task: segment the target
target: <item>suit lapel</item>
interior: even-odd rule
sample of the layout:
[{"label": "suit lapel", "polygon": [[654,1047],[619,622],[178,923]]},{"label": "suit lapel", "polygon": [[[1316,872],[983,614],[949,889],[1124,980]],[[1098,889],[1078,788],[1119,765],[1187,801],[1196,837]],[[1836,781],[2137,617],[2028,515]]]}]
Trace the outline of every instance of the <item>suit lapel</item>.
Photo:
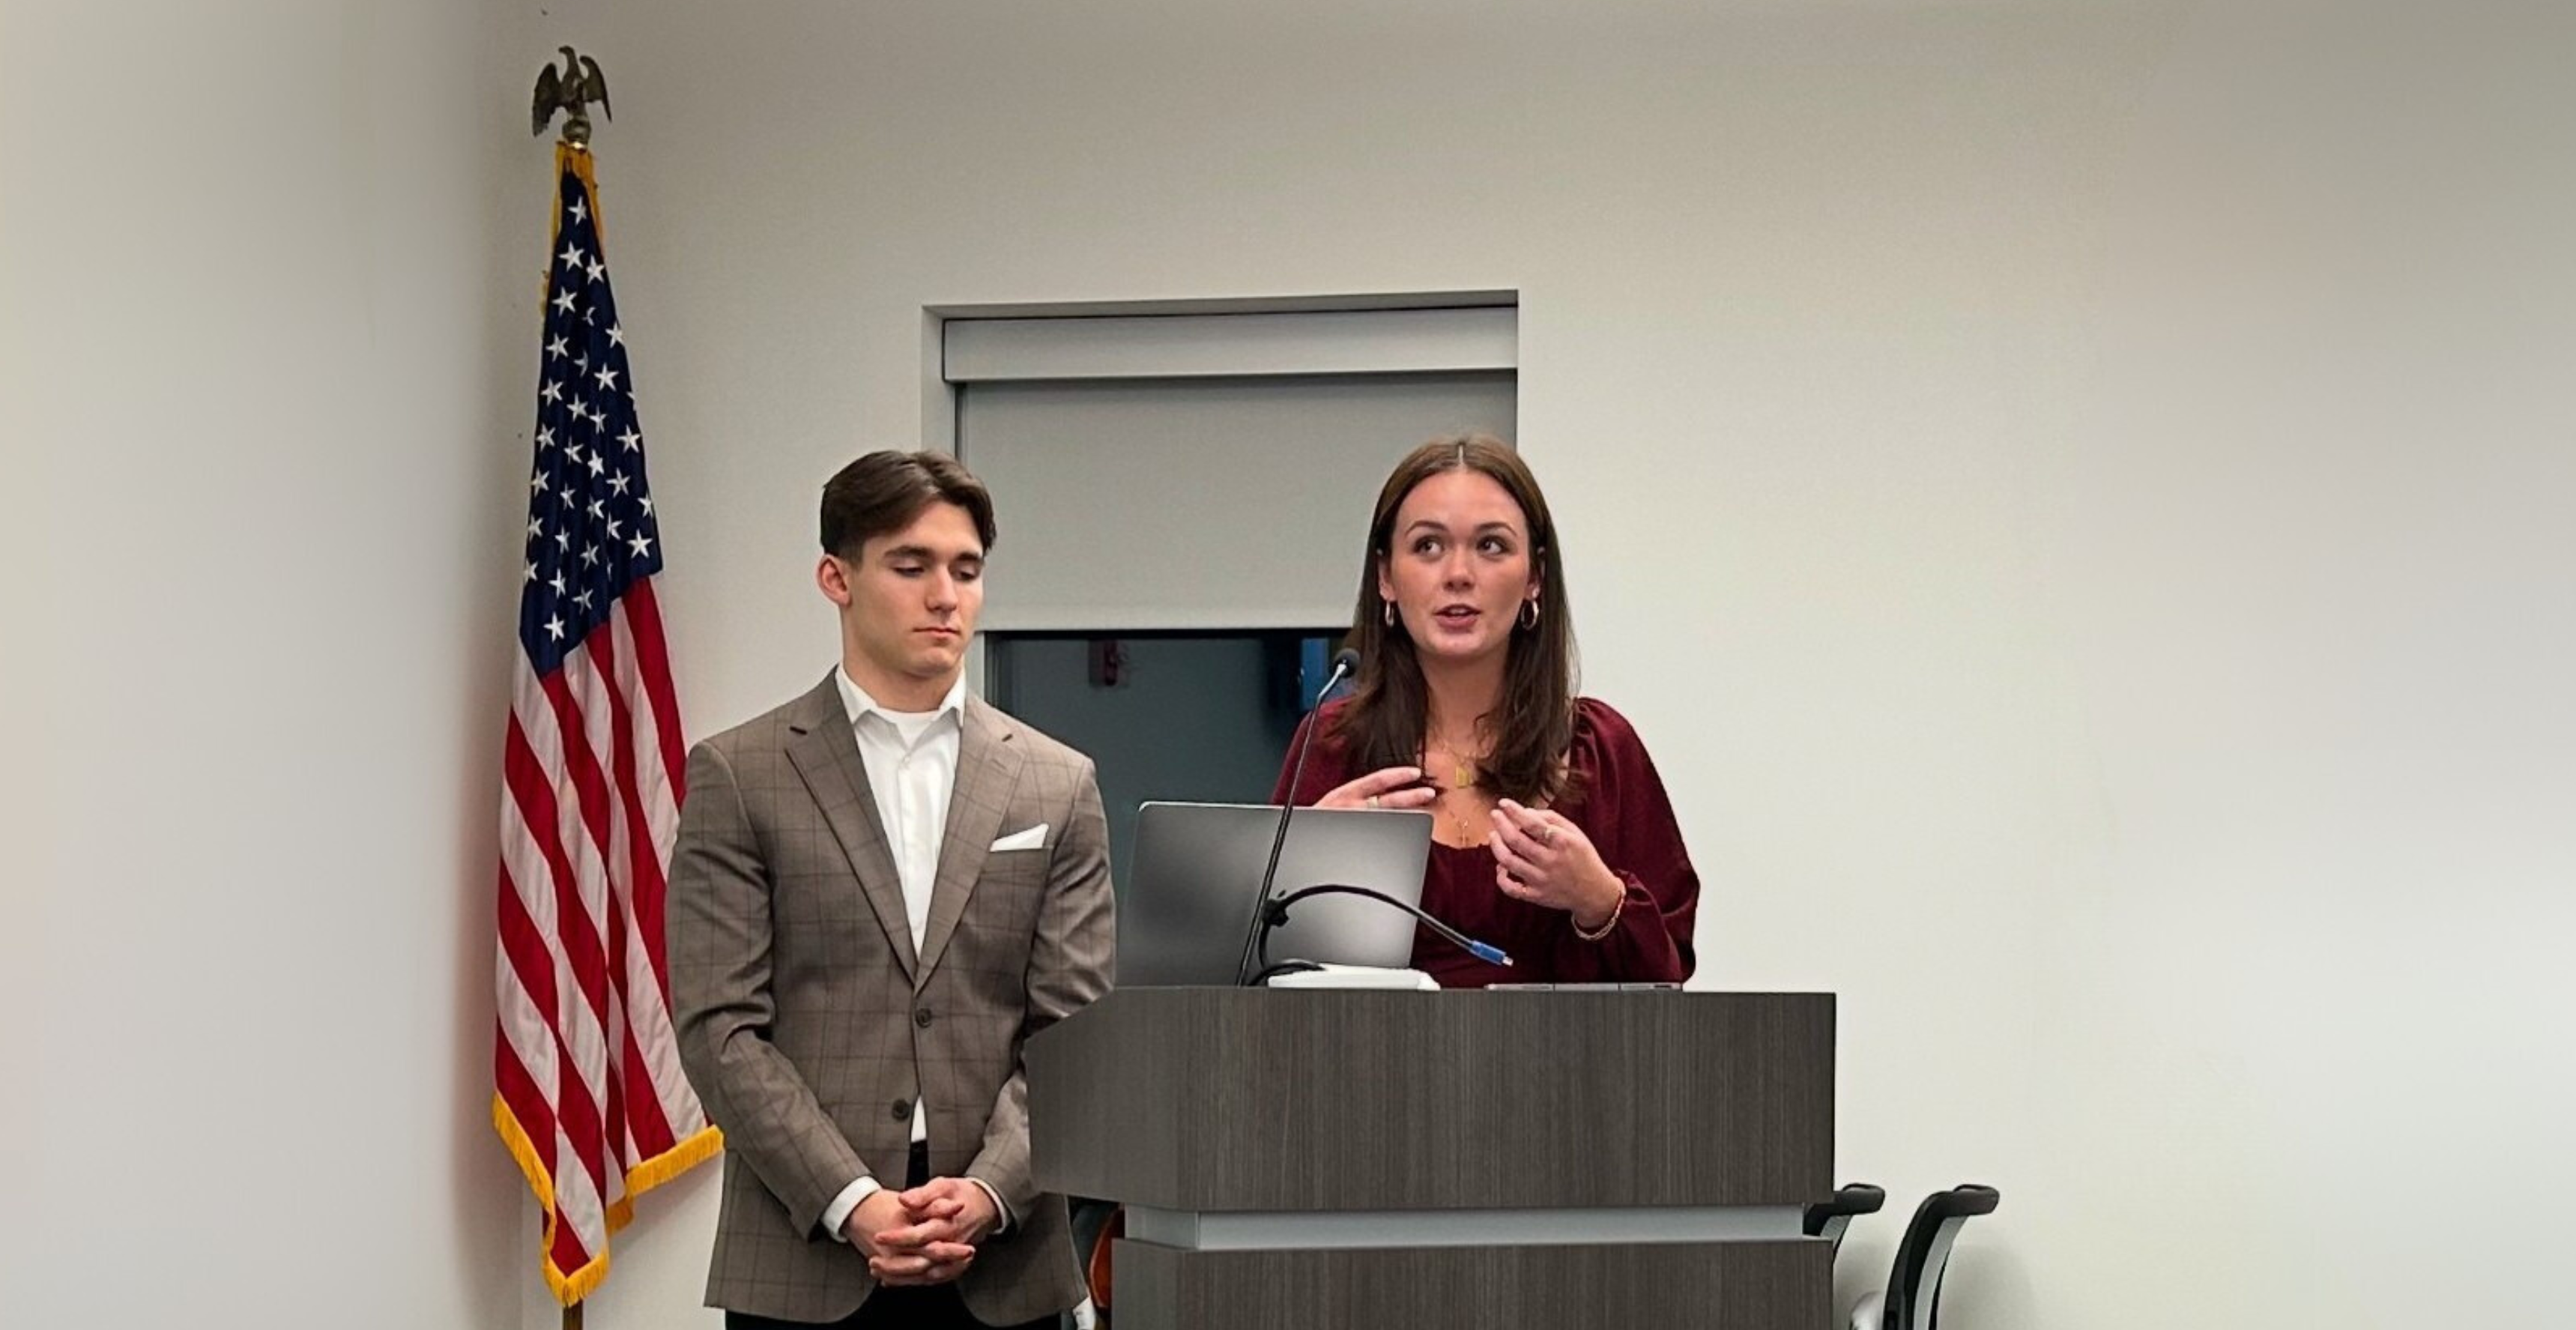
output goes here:
[{"label": "suit lapel", "polygon": [[1004,818],[1024,757],[1011,739],[1010,725],[992,708],[970,694],[964,704],[956,784],[953,788],[924,935],[919,973],[925,975],[938,963],[961,918]]},{"label": "suit lapel", "polygon": [[852,728],[835,679],[827,676],[820,687],[808,694],[789,723],[793,735],[787,749],[789,757],[847,858],[861,891],[872,908],[907,979],[916,980],[918,970],[902,888]]}]

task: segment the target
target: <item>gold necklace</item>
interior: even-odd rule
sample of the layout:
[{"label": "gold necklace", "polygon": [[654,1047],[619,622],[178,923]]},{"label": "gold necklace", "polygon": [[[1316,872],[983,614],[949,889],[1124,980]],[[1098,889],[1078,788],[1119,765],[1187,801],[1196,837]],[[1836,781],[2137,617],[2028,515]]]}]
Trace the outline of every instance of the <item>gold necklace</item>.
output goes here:
[{"label": "gold necklace", "polygon": [[1454,829],[1456,837],[1455,848],[1468,848],[1474,846],[1477,842],[1466,820],[1459,810],[1459,805],[1467,795],[1470,786],[1443,788],[1439,802],[1440,810]]},{"label": "gold necklace", "polygon": [[[1476,765],[1474,761],[1444,743],[1430,748],[1449,758],[1453,765],[1454,775],[1448,787],[1453,789],[1469,787],[1475,783]],[[1430,751],[1425,754],[1427,768]]]},{"label": "gold necklace", "polygon": [[[1466,820],[1458,810],[1458,804],[1471,795],[1475,787],[1476,769],[1473,761],[1443,744],[1436,746],[1436,751],[1449,759],[1454,773],[1453,780],[1443,785],[1434,774],[1432,780],[1440,795],[1441,809],[1455,830],[1459,847],[1471,847],[1478,843]],[[1432,751],[1425,751],[1425,767],[1429,768]]]}]

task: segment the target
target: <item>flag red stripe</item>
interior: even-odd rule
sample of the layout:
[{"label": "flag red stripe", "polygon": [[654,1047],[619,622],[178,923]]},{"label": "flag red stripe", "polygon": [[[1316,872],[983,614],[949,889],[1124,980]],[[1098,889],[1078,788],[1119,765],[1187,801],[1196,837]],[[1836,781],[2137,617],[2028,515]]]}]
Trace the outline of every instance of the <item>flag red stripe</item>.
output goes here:
[{"label": "flag red stripe", "polygon": [[[634,1034],[628,986],[630,931],[638,926],[628,902],[661,899],[666,891],[661,864],[655,850],[651,824],[642,803],[632,712],[621,684],[613,615],[585,639],[589,663],[609,708],[610,768],[616,800],[613,816],[623,823],[625,881],[609,900],[607,977],[621,1015],[610,1035],[622,1042],[608,1086],[609,1122],[623,1124],[631,1139],[613,1140],[621,1164],[629,1166],[667,1149],[674,1139]],[[616,836],[604,843],[606,854],[618,853]]]},{"label": "flag red stripe", "polygon": [[[496,1024],[496,1091],[540,1160],[550,1159],[558,1128],[552,1106],[518,1059],[507,1036]],[[574,1224],[565,1220],[559,1199],[546,1217],[556,1237],[551,1252],[558,1270],[575,1270],[588,1263],[589,1255]]]},{"label": "flag red stripe", "polygon": [[542,1155],[556,1136],[557,1126],[552,1106],[516,1054],[505,1032],[499,1030],[496,1021],[496,1042],[498,1046],[495,1070],[497,1092],[521,1130]]},{"label": "flag red stripe", "polygon": [[554,1230],[554,1243],[549,1255],[558,1270],[567,1273],[580,1269],[589,1264],[591,1256],[572,1223],[562,1221],[559,1215]]},{"label": "flag red stripe", "polygon": [[[603,1152],[593,1173],[600,1186],[604,1205],[623,1195],[623,1175],[636,1160],[629,1147],[629,1122],[624,1080],[620,1070],[629,1038],[622,997],[614,1002],[615,1018],[604,1034],[606,1064],[603,1068],[602,1087],[605,1097],[603,1124]],[[612,932],[612,959],[623,949]],[[609,1184],[612,1176],[618,1183],[613,1189]]]},{"label": "flag red stripe", "polygon": [[[643,799],[645,764],[664,759],[660,753],[638,752],[634,742],[635,716],[626,694],[615,686],[620,674],[612,634],[604,630],[595,636],[595,644],[605,648],[597,658],[603,677],[611,681],[616,781],[629,825],[628,856],[633,886],[626,896],[636,937],[644,948],[657,983],[662,985],[661,1008],[669,1010],[664,937],[665,867]],[[625,624],[637,650],[626,674],[639,678],[649,698],[650,680],[640,678],[659,653],[658,647],[642,641],[636,619],[630,614]],[[656,702],[656,734],[668,747],[670,730],[661,720]],[[677,781],[670,781],[676,808]]]},{"label": "flag red stripe", "polygon": [[[578,984],[588,977],[601,978],[603,960],[596,934],[578,900],[577,881],[571,859],[557,834],[560,823],[554,795],[541,762],[514,712],[505,739],[505,781],[531,843],[547,865],[550,883],[526,884],[537,890],[550,890],[556,902],[556,927],[550,946],[560,946]],[[545,961],[547,999],[539,1004],[553,1035],[561,1041],[559,994],[555,990],[551,955]],[[605,1023],[605,999],[591,1001],[594,1010]]]},{"label": "flag red stripe", "polygon": [[661,1155],[678,1143],[661,1102],[658,1087],[652,1082],[650,1067],[636,1039],[632,1023],[628,1021],[623,1028],[625,1043],[620,1070],[626,1085],[624,1102],[629,1106],[626,1121],[634,1139],[634,1156],[626,1161],[630,1165]]},{"label": "flag red stripe", "polygon": [[589,1176],[595,1191],[604,1198],[608,1195],[606,1186],[605,1135],[601,1111],[580,1071],[569,1045],[558,1044],[558,1115],[563,1138]]},{"label": "flag red stripe", "polygon": [[[605,869],[608,857],[608,798],[602,773],[587,740],[581,711],[562,670],[538,680],[556,723],[564,769],[562,778],[571,784],[581,827],[589,839],[588,850]],[[557,879],[557,927],[577,985],[604,1030],[608,1021],[607,980],[604,945],[586,902],[580,896],[579,879],[567,870]],[[555,790],[542,791],[548,816],[542,821],[531,815],[529,822],[541,839],[557,834],[562,825],[556,807]],[[562,846],[568,860],[574,847]]]},{"label": "flag red stripe", "polygon": [[[554,832],[560,826],[553,793],[544,778],[541,764],[514,715],[506,740],[505,770],[512,795],[538,851],[548,865],[556,907],[554,942],[562,949],[577,986],[585,990],[605,983],[603,950],[581,904],[571,862]],[[603,1137],[600,1110],[564,1036],[562,994],[555,992],[539,1007],[558,1052],[557,1116],[565,1137],[590,1167],[595,1182],[605,1182],[597,1157]],[[605,1035],[606,1009],[604,994],[590,1003]],[[553,968],[551,951],[542,963],[549,973]],[[504,903],[504,910],[520,905],[515,898]],[[552,1142],[538,1142],[541,1151],[551,1150]]]},{"label": "flag red stripe", "polygon": [[[562,949],[567,966],[599,1020],[605,1022],[605,991],[594,996],[588,989],[593,983],[604,985],[604,956],[600,941],[580,900],[573,863],[558,836],[560,821],[553,789],[546,781],[541,764],[514,716],[507,739],[506,780],[523,822],[549,869],[551,892],[557,905],[553,945]],[[547,1008],[550,1022],[556,1019],[557,1008]]]},{"label": "flag red stripe", "polygon": [[[618,619],[626,628],[626,641],[634,645],[634,660],[622,660],[627,669],[610,674],[632,687],[620,692],[622,701],[634,701],[634,691],[644,692],[644,703],[651,707],[652,744],[634,748],[634,708],[618,713],[618,788],[629,794],[629,814],[637,828],[655,825],[644,802],[644,791],[658,785],[670,793],[670,810],[675,831],[687,759],[680,751],[680,732],[670,724],[670,673],[662,646],[662,621],[652,603],[652,577],[643,577],[618,609]],[[634,913],[634,924],[665,1011],[670,1010],[670,966],[665,958],[665,867],[658,835],[638,835],[628,844],[636,875],[636,888],[626,899]],[[630,757],[635,766],[623,766]]]},{"label": "flag red stripe", "polygon": [[[664,643],[664,634],[652,577],[634,583],[622,603],[630,638],[635,645],[635,672],[650,705],[660,749],[662,771],[675,811],[685,800],[686,746],[677,721],[678,709]],[[666,948],[665,891],[657,889],[649,893],[638,892],[634,900],[637,927],[651,961],[651,970],[661,989],[663,1010],[670,1010]]]},{"label": "flag red stripe", "polygon": [[[666,972],[661,945],[666,884],[663,863],[654,841],[652,823],[643,803],[638,754],[634,741],[634,714],[620,685],[614,633],[604,624],[586,644],[611,707],[612,767],[615,788],[628,831],[626,865],[631,875],[625,899],[632,904],[632,924],[658,975]],[[610,971],[622,981],[627,972],[621,962]],[[637,666],[648,654],[639,644]]]},{"label": "flag red stripe", "polygon": [[[632,746],[626,730],[627,709],[616,685],[613,613],[585,638],[585,689],[594,691],[589,705],[607,708],[608,766],[613,778],[604,794],[610,796],[597,841],[610,889],[602,902],[606,948],[604,986],[609,996],[611,1018],[603,1028],[612,1049],[602,1088],[606,1100],[607,1148],[622,1177],[623,1169],[636,1161],[629,1140],[632,1127],[624,1076],[620,1074],[632,1039],[625,993],[628,931],[623,903],[634,884],[630,869],[619,861],[621,839],[630,852],[640,834],[632,787]],[[615,1195],[603,1189],[604,1199]],[[567,673],[576,666],[568,660]]]},{"label": "flag red stripe", "polygon": [[[679,711],[670,670],[654,578],[637,579],[621,602],[629,621],[629,633],[636,644],[637,668],[656,721],[662,750],[661,756],[675,807],[685,801],[685,744],[678,721]],[[661,935],[657,926],[648,936],[658,940]],[[656,973],[664,972],[657,953]]]},{"label": "flag red stripe", "polygon": [[545,1034],[554,1043],[562,1042],[556,1016],[558,997],[555,989],[553,960],[542,933],[527,912],[520,887],[513,881],[505,864],[502,871],[502,886],[498,909],[498,928],[501,947],[515,979],[545,1023]]}]

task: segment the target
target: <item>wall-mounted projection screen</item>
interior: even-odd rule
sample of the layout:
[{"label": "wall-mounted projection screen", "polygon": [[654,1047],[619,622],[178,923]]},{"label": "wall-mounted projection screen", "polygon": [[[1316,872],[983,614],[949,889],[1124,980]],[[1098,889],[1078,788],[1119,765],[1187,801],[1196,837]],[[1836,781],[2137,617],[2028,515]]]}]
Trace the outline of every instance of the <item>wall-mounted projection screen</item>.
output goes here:
[{"label": "wall-mounted projection screen", "polygon": [[[1460,355],[1454,339],[1410,356],[1375,346],[1383,372],[1262,372],[1266,367],[1353,363],[1347,350],[1319,356],[1313,339],[1267,338],[1294,347],[1290,356],[1250,354],[1211,354],[1204,336],[1171,337],[1176,324],[1251,326],[1305,315],[1254,315],[1189,319],[1011,320],[1062,324],[1065,336],[1081,337],[1091,325],[1149,325],[1164,348],[1125,356],[1100,347],[1038,348],[1035,373],[1094,373],[1094,377],[1013,379],[987,355],[961,357],[955,322],[948,343],[952,380],[963,357],[976,363],[958,398],[959,454],[993,489],[1000,528],[983,626],[992,631],[1318,628],[1348,622],[1375,492],[1396,459],[1428,437],[1474,430],[1515,437],[1516,370],[1510,365],[1510,310],[1391,312],[1472,315],[1486,327],[1483,350]],[[1423,363],[1484,362],[1475,368],[1414,369]],[[1490,329],[1499,314],[1505,335],[1496,351]]]}]

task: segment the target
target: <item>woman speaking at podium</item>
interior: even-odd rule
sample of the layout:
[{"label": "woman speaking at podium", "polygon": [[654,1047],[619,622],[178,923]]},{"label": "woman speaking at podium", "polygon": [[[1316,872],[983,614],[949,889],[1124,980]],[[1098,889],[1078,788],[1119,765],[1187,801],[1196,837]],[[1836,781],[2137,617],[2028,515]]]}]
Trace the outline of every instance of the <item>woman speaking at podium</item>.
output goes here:
[{"label": "woman speaking at podium", "polygon": [[1411,962],[1448,988],[1508,982],[1681,982],[1694,969],[1692,935],[1699,888],[1666,793],[1644,746],[1628,722],[1602,701],[1574,695],[1575,652],[1561,552],[1543,495],[1525,462],[1497,438],[1473,435],[1429,442],[1405,457],[1383,485],[1370,526],[1351,640],[1362,658],[1353,694],[1322,706],[1300,726],[1320,726],[1296,790],[1285,767],[1273,800],[1333,808],[1430,809],[1436,821],[1421,905],[1427,913],[1512,955],[1513,968],[1488,965],[1419,932]]}]

